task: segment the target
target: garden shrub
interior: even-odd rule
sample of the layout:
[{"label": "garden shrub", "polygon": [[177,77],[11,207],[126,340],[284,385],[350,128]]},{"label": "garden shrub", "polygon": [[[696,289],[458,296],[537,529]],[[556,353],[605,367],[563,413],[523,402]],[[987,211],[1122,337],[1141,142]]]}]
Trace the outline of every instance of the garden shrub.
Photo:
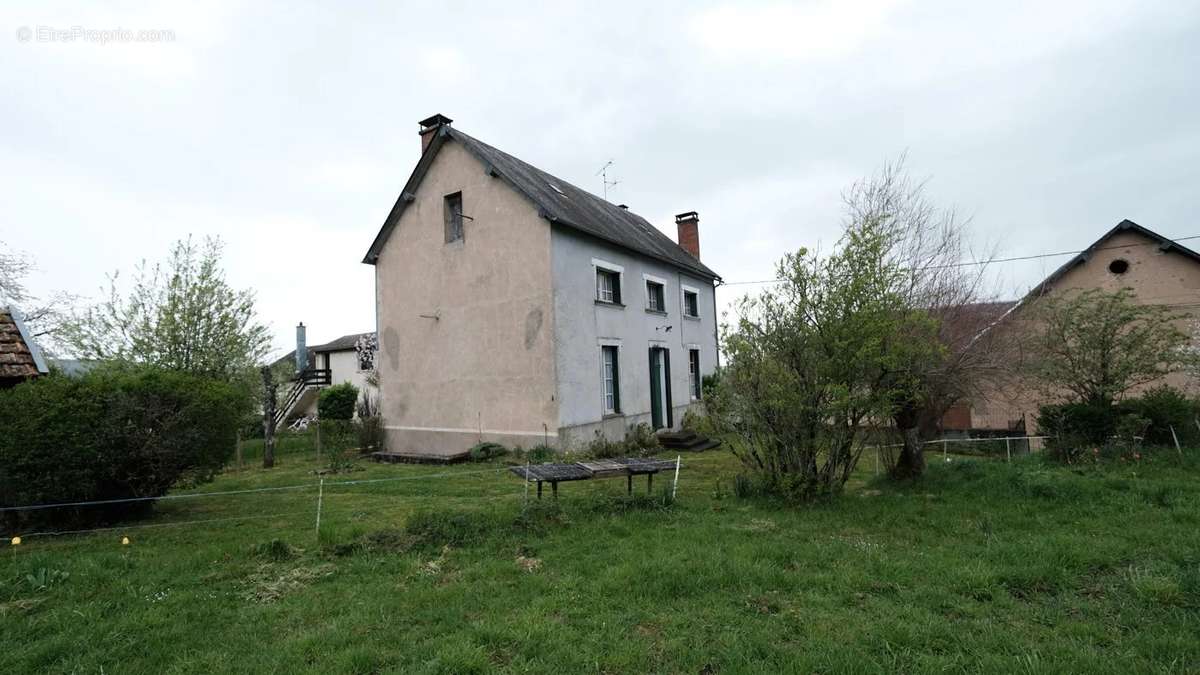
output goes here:
[{"label": "garden shrub", "polygon": [[[227,383],[146,367],[125,366],[96,369],[80,377],[46,376],[0,392],[0,496],[0,506],[8,506],[162,496],[174,486],[191,486],[211,480],[231,457],[246,400]],[[3,525],[11,531],[33,523],[86,525],[110,520],[149,509],[152,500],[122,504],[5,512]]]},{"label": "garden shrub", "polygon": [[1052,437],[1053,444],[1060,447],[1089,445],[1094,446],[1104,444],[1114,433],[1116,422],[1116,415],[1113,407],[1081,403],[1043,405],[1039,410],[1038,425],[1044,435]]},{"label": "garden shrub", "polygon": [[1197,429],[1195,421],[1200,411],[1195,403],[1178,390],[1166,385],[1162,385],[1149,390],[1141,396],[1123,401],[1116,406],[1119,411],[1126,414],[1134,414],[1146,420],[1145,441],[1148,445],[1174,448],[1173,427],[1181,445],[1191,446],[1200,442],[1200,429]]},{"label": "garden shrub", "polygon": [[384,450],[385,442],[385,436],[382,419],[378,406],[377,400],[371,395],[369,390],[364,390],[357,404],[357,422],[358,444],[359,452],[363,454]]},{"label": "garden shrub", "polygon": [[532,464],[539,464],[548,462],[556,458],[560,454],[554,448],[544,444],[540,444],[530,449],[526,450],[518,446],[513,451],[514,456],[520,460],[524,460]]},{"label": "garden shrub", "polygon": [[638,456],[646,456],[652,454],[661,448],[657,436],[649,425],[642,423],[628,428],[625,437],[622,441],[609,441],[598,429],[595,433],[595,437],[588,445],[585,451],[588,456],[598,459]]},{"label": "garden shrub", "polygon": [[322,389],[318,401],[318,415],[321,420],[349,420],[353,418],[358,397],[358,389],[352,384],[347,382]]},{"label": "garden shrub", "polygon": [[508,453],[508,449],[500,444],[492,442],[482,442],[470,448],[469,453],[470,462],[480,462],[489,460],[493,458],[502,456]]},{"label": "garden shrub", "polygon": [[1173,428],[1181,444],[1190,445],[1200,440],[1195,424],[1198,412],[1196,404],[1177,390],[1164,385],[1148,391],[1140,397],[1129,398],[1111,406],[1082,403],[1059,404],[1042,406],[1037,420],[1042,433],[1050,437],[1047,447],[1052,457],[1072,463],[1088,454],[1110,457],[1126,455],[1144,445],[1174,448]]}]

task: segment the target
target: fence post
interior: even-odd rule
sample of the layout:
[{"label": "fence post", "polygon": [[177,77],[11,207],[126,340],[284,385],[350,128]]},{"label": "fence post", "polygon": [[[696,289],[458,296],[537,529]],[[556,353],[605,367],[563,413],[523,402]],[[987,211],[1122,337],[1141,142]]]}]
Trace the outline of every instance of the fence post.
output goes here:
[{"label": "fence post", "polygon": [[1011,463],[1011,441],[1009,437],[1005,437],[1006,447],[1006,451],[1007,461]]},{"label": "fence post", "polygon": [[1174,429],[1173,425],[1169,425],[1172,435],[1175,446],[1181,460],[1183,457],[1179,440]]},{"label": "fence post", "polygon": [[321,420],[318,418],[316,421],[316,459],[319,464],[321,457]]},{"label": "fence post", "polygon": [[321,476],[319,483],[318,502],[317,502],[315,531],[318,545],[320,544],[319,537],[322,506],[323,498],[323,476]]},{"label": "fence post", "polygon": [[948,461],[948,439],[943,439],[943,451],[944,461]]},{"label": "fence post", "polygon": [[237,433],[235,449],[236,451],[236,461],[237,471],[240,472],[243,468],[243,462],[242,441],[240,429]]},{"label": "fence post", "polygon": [[527,509],[529,492],[530,463],[530,459],[527,452],[527,460],[524,485],[524,508],[525,506]]},{"label": "fence post", "polygon": [[681,461],[681,455],[677,455],[677,459],[675,468],[674,479],[671,496],[673,503],[675,499],[678,481],[680,465]]}]

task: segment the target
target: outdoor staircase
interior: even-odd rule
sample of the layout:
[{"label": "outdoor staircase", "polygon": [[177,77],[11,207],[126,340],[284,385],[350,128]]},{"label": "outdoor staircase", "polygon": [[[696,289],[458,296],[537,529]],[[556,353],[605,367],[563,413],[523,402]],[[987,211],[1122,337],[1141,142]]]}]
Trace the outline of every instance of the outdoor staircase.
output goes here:
[{"label": "outdoor staircase", "polygon": [[288,417],[307,391],[315,387],[327,386],[331,384],[331,371],[327,369],[306,369],[297,376],[282,402],[276,410],[275,417],[276,428],[280,426]]},{"label": "outdoor staircase", "polygon": [[660,444],[664,449],[692,452],[699,452],[715,448],[721,445],[721,441],[706,437],[689,430],[683,430],[676,432],[661,432],[657,435]]}]

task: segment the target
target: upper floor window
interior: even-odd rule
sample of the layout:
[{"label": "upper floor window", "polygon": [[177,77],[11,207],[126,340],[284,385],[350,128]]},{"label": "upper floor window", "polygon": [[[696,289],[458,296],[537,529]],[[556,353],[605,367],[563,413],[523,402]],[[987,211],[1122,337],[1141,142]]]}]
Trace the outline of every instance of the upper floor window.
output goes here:
[{"label": "upper floor window", "polygon": [[684,290],[683,295],[683,307],[684,315],[688,317],[696,318],[699,316],[698,309],[698,293],[694,291]]},{"label": "upper floor window", "polygon": [[652,311],[665,312],[666,310],[664,295],[664,287],[662,283],[647,280],[646,284],[647,298],[647,309]]},{"label": "upper floor window", "polygon": [[621,304],[620,274],[617,272],[597,267],[596,270],[596,300],[606,303]]},{"label": "upper floor window", "polygon": [[444,197],[444,208],[445,244],[464,239],[462,204],[462,192],[457,192]]}]

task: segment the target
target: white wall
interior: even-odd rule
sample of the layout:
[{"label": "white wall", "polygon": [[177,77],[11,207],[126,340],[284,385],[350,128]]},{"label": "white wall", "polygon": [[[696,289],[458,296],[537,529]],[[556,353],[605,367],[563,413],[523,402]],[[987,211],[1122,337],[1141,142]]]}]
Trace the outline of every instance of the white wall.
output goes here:
[{"label": "white wall", "polygon": [[[366,383],[367,372],[358,370],[357,352],[353,350],[334,352],[315,353],[315,363],[311,366],[318,369],[331,369],[331,384],[340,384],[349,382],[359,389],[360,397],[362,392],[369,389],[372,396],[378,401],[378,389]],[[312,394],[307,394],[300,400],[295,408],[296,413],[313,416],[317,415],[318,397],[315,390]]]},{"label": "white wall", "polygon": [[357,352],[353,350],[347,351],[329,352],[318,355],[318,361],[323,365],[320,367],[328,367],[331,371],[331,384],[340,384],[349,382],[362,391],[370,387],[366,379],[368,372],[358,370]]},{"label": "white wall", "polygon": [[[653,345],[670,349],[671,383],[674,424],[677,428],[690,401],[688,348],[700,348],[702,374],[711,374],[717,366],[716,319],[712,283],[650,258],[638,255],[556,225],[552,234],[552,260],[555,312],[556,372],[559,413],[560,441],[586,442],[599,427],[610,438],[621,437],[628,426],[650,421],[649,350]],[[600,354],[600,344],[619,342],[621,416],[604,420]],[[624,308],[595,303],[595,258],[623,267],[621,292]],[[645,279],[646,274],[665,280],[666,315],[646,312]],[[683,318],[682,284],[698,290],[699,319]]]}]

